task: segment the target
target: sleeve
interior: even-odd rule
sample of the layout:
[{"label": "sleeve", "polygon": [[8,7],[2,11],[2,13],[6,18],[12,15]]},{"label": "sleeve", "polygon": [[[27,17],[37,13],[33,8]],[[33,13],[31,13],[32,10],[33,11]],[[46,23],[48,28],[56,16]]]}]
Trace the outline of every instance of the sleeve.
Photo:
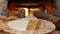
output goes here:
[{"label": "sleeve", "polygon": [[2,11],[0,11],[0,16],[2,16]]}]

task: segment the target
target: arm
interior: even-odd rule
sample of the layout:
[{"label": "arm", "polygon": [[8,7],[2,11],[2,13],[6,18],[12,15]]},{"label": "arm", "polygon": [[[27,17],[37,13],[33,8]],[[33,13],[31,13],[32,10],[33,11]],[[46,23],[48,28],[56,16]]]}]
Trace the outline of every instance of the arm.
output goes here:
[{"label": "arm", "polygon": [[0,20],[10,21],[11,20],[16,20],[18,18],[16,17],[11,17],[13,18],[9,17],[8,18],[4,16],[0,16]]},{"label": "arm", "polygon": [[49,14],[37,12],[34,12],[34,16],[40,19],[43,19],[48,20],[52,22],[56,23],[60,18],[57,17]]}]

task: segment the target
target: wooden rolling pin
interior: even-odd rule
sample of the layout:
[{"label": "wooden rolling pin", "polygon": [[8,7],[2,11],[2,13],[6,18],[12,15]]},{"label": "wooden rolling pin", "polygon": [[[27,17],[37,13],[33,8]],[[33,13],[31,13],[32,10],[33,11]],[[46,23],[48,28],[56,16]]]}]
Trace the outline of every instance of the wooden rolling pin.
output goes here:
[{"label": "wooden rolling pin", "polygon": [[30,20],[30,21],[27,28],[28,33],[24,33],[27,34],[33,34],[35,30],[38,23],[38,20]]}]

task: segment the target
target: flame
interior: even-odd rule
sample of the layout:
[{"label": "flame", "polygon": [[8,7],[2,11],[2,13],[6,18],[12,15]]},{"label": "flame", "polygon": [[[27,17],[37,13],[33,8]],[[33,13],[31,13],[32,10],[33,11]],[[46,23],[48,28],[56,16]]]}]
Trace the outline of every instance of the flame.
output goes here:
[{"label": "flame", "polygon": [[29,15],[28,8],[24,8],[25,10],[25,16],[28,16]]}]

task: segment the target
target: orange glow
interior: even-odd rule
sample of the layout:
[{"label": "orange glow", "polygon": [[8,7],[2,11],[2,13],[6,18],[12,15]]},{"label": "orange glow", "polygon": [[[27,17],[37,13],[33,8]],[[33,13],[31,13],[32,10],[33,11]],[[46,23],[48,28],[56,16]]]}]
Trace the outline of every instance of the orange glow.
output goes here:
[{"label": "orange glow", "polygon": [[29,15],[28,8],[24,8],[25,10],[25,16],[28,16]]}]

